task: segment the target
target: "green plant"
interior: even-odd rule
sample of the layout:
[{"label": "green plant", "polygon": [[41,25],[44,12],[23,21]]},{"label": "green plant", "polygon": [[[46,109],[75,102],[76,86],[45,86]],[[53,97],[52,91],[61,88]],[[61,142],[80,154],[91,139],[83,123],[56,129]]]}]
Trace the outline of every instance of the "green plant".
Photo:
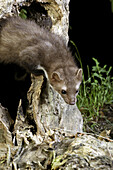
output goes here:
[{"label": "green plant", "polygon": [[[78,107],[81,108],[81,107],[88,112],[90,117],[94,116],[98,116],[100,108],[102,108],[104,104],[109,104],[113,103],[113,77],[110,76],[110,72],[112,68],[113,67],[109,67],[108,70],[106,65],[102,67],[101,68],[99,61],[98,63],[97,59],[93,58],[94,62],[95,62],[95,66],[92,67],[92,70],[90,74],[89,70],[89,67],[87,67],[88,71],[88,78],[86,81],[84,78],[83,83],[81,86],[80,91],[80,92],[78,96]],[[84,90],[85,88],[85,92]]]},{"label": "green plant", "polygon": [[[91,73],[89,70],[89,66],[87,66],[88,76],[87,80],[85,80],[84,71],[83,72],[83,81],[80,87],[80,91],[78,95],[78,99],[77,104],[79,108],[81,111],[82,112],[90,118],[88,119],[92,118],[91,119],[95,117],[99,116],[99,112],[100,108],[102,108],[104,104],[109,104],[113,103],[113,77],[110,76],[110,72],[112,68],[112,67],[107,68],[107,65],[106,65],[102,67],[101,68],[100,64],[97,59],[93,58],[93,60],[95,63],[95,64],[92,68]],[[80,55],[77,48],[75,44],[71,41],[71,43],[75,46],[76,50],[77,51],[75,55],[78,60],[80,63],[82,69],[83,69],[82,62],[80,56]]]},{"label": "green plant", "polygon": [[27,19],[27,11],[25,9],[21,9],[20,14],[19,12],[19,16],[23,19]]}]

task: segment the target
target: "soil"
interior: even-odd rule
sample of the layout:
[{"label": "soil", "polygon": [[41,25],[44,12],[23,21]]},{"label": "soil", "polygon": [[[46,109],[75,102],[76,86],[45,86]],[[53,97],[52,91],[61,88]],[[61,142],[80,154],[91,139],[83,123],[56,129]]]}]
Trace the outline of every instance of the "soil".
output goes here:
[{"label": "soil", "polygon": [[[84,128],[85,132],[89,133],[93,133],[98,135],[102,134],[101,135],[106,137],[106,133],[109,133],[107,134],[112,140],[113,138],[113,104],[109,105],[104,105],[103,108],[101,108],[99,112],[99,116],[95,118],[90,121],[86,121],[88,122],[84,124]],[[84,118],[85,120],[85,117]]]}]

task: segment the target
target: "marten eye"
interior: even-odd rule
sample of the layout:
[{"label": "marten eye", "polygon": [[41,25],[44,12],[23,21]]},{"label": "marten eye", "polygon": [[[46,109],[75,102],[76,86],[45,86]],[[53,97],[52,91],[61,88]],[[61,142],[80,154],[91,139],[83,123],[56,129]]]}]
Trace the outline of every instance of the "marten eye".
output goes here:
[{"label": "marten eye", "polygon": [[79,91],[80,90],[76,90],[76,95]]},{"label": "marten eye", "polygon": [[62,94],[66,94],[67,92],[64,90],[61,91]]}]

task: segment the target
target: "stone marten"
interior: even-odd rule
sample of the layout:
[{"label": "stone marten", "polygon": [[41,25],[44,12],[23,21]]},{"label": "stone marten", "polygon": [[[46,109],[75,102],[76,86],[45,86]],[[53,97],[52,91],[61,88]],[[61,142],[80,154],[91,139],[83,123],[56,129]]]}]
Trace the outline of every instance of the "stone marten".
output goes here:
[{"label": "stone marten", "polygon": [[52,33],[45,29],[38,26],[35,22],[27,20],[22,19],[19,17],[13,17],[6,19],[1,28],[0,26],[0,63],[10,64],[11,63],[16,64],[23,68],[28,72],[37,75],[37,70],[41,68],[44,72],[49,82],[52,86],[63,98],[65,102],[73,106],[76,102],[76,96],[78,93],[79,87],[82,80],[82,69],[79,69],[76,64],[72,55],[69,49],[66,45],[63,39],[57,35]]}]

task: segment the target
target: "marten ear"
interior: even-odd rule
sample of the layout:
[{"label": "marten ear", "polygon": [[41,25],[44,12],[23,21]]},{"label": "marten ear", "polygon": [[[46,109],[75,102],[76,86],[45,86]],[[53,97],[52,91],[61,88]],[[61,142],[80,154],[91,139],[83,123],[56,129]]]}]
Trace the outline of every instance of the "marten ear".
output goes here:
[{"label": "marten ear", "polygon": [[51,78],[52,76],[52,80],[55,81],[61,81],[62,79],[61,74],[58,72],[53,72]]},{"label": "marten ear", "polygon": [[53,72],[51,76],[52,80],[55,81],[59,81],[63,80],[63,70],[64,69],[60,68],[54,71]]},{"label": "marten ear", "polygon": [[78,69],[76,76],[78,79],[78,80],[82,81],[82,69],[80,69],[82,68]]}]

